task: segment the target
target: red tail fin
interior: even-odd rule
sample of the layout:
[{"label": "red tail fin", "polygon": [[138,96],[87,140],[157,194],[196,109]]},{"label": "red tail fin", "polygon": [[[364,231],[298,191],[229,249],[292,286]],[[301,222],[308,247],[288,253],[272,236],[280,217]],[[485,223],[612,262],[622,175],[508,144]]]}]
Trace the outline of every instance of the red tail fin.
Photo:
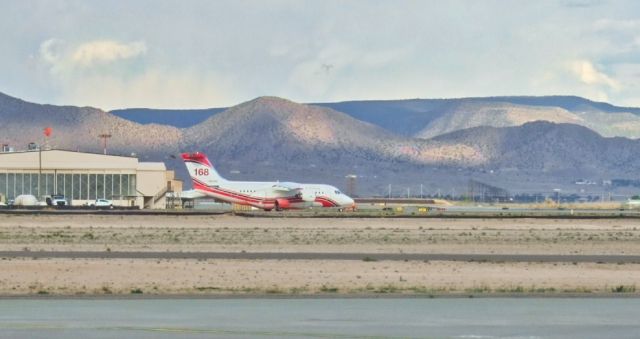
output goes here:
[{"label": "red tail fin", "polygon": [[185,162],[188,161],[197,163],[202,165],[205,166],[213,168],[213,166],[206,155],[200,152],[196,152],[192,153],[182,153],[182,157]]}]

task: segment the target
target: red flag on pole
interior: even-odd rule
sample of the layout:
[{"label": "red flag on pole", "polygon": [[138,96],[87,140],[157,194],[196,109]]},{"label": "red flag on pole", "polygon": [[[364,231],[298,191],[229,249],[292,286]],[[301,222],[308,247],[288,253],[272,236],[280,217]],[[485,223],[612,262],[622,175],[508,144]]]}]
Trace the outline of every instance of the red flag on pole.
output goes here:
[{"label": "red flag on pole", "polygon": [[50,127],[46,127],[44,130],[44,134],[46,137],[50,137],[50,136],[52,132],[52,128]]}]

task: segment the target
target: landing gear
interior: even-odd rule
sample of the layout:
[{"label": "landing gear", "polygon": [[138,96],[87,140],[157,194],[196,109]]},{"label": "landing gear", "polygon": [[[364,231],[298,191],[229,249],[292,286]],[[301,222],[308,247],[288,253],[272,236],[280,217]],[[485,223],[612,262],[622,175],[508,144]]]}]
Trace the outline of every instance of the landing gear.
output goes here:
[{"label": "landing gear", "polygon": [[282,210],[279,206],[279,204],[277,200],[275,203],[275,210],[278,211],[282,211]]}]

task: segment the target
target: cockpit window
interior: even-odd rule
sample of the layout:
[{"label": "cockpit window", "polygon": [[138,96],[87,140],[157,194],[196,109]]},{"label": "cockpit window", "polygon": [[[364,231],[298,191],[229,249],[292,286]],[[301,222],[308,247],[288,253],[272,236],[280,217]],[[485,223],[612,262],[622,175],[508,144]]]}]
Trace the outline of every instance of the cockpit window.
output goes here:
[{"label": "cockpit window", "polygon": [[339,195],[342,193],[338,190],[335,190],[335,194]]}]

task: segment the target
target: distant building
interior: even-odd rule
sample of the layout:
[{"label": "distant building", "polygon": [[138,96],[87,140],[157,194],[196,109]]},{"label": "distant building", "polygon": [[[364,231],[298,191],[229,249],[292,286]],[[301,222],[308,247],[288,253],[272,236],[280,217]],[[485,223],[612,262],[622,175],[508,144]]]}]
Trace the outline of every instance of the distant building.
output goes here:
[{"label": "distant building", "polygon": [[47,195],[62,194],[74,205],[90,204],[97,199],[110,199],[117,206],[135,206],[154,209],[166,208],[166,199],[167,193],[182,191],[182,182],[175,179],[173,170],[168,172],[163,162],[141,162],[134,157],[108,155],[61,150],[34,150],[17,152],[0,152],[0,194],[9,200],[23,194],[30,194],[42,201]]},{"label": "distant building", "polygon": [[597,182],[592,180],[584,179],[577,179],[579,180],[575,180],[574,183],[576,185],[597,185]]}]

